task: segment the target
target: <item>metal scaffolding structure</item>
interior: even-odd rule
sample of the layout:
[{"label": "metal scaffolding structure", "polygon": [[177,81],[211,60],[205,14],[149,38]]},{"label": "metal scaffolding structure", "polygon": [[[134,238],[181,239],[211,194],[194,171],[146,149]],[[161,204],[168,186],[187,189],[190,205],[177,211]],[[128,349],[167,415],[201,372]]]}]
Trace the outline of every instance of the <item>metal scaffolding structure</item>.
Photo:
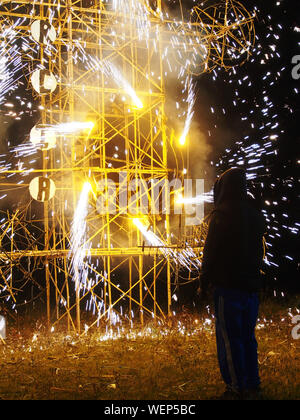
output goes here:
[{"label": "metal scaffolding structure", "polygon": [[[1,296],[16,302],[28,285],[33,291],[26,301],[43,296],[49,327],[66,321],[69,330],[82,331],[83,319],[87,328],[104,323],[132,322],[137,313],[142,324],[145,317],[164,318],[171,314],[173,292],[182,262],[189,274],[199,262],[204,229],[185,227],[184,216],[167,211],[170,196],[172,205],[175,194],[170,188],[170,179],[183,180],[186,174],[182,149],[176,143],[176,136],[168,123],[166,81],[171,71],[188,86],[192,81],[192,76],[222,66],[229,69],[229,57],[242,61],[250,55],[254,40],[254,19],[241,4],[232,0],[203,10],[196,6],[191,12],[191,19],[185,21],[186,11],[181,10],[180,19],[175,20],[160,1],[125,0],[90,1],[68,0],[26,1],[1,1],[1,27],[13,24],[22,57],[24,79],[35,100],[40,103],[40,118],[33,131],[14,155],[23,162],[1,169],[1,190],[16,198],[17,204],[4,211],[0,231],[0,280]],[[30,161],[34,155],[32,167]]]}]

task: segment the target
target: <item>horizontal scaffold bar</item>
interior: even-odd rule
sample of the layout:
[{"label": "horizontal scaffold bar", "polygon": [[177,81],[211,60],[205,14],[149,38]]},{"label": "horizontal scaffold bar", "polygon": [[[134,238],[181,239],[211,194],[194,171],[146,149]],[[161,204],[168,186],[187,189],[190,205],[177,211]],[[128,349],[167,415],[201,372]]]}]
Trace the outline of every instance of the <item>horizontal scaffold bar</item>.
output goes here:
[{"label": "horizontal scaffold bar", "polygon": [[[174,253],[179,252],[186,248],[181,248],[176,245],[173,246],[160,247],[154,246],[145,246],[126,248],[115,248],[107,249],[109,248],[90,249],[86,251],[86,255],[94,257],[101,256],[112,256],[116,257],[131,256],[139,256],[143,255],[146,256],[163,255],[162,253],[164,249],[172,249]],[[68,250],[48,250],[31,250],[10,252],[4,253],[0,253],[0,261],[14,260],[22,258],[31,258],[47,257],[47,259],[62,258],[68,256],[71,252]],[[203,249],[200,248],[190,248],[197,254]]]}]

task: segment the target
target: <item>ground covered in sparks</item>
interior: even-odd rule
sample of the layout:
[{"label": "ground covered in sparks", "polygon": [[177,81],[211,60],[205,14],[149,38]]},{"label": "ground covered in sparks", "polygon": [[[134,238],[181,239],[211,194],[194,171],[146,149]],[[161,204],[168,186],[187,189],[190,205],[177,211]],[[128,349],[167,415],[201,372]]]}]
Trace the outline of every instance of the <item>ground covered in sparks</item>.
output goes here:
[{"label": "ground covered in sparks", "polygon": [[[202,400],[218,397],[224,390],[218,369],[212,317],[203,311],[202,317],[186,313],[173,319],[173,326],[156,326],[152,324],[138,330],[114,331],[112,337],[95,329],[82,337],[55,331],[47,334],[45,328],[40,324],[34,328],[18,328],[23,331],[19,333],[15,326],[8,326],[7,341],[0,343],[0,399],[23,399],[56,399],[145,400]],[[292,336],[293,325],[292,317],[299,314],[299,299],[292,304],[285,302],[275,302],[262,305],[257,331],[257,336],[259,343],[259,359],[265,399],[300,399],[300,340],[295,340]]]}]

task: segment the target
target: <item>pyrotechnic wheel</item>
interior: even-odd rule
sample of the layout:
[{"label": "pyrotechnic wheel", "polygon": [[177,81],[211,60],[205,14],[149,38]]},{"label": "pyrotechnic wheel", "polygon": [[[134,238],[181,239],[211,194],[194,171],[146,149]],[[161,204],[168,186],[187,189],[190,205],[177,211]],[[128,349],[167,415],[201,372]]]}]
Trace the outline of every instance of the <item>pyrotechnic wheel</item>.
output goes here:
[{"label": "pyrotechnic wheel", "polygon": [[237,65],[241,65],[248,59],[255,41],[254,15],[249,12],[242,4],[235,0],[226,0],[221,3],[210,5],[204,8],[199,5],[192,10],[191,17],[191,23],[198,36],[200,53],[203,42],[207,48],[206,65],[206,70],[211,70],[218,66],[229,69]]},{"label": "pyrotechnic wheel", "polygon": [[208,50],[205,42],[199,37],[199,33],[194,31],[192,27],[189,23],[178,21],[174,21],[167,24],[170,35],[170,41],[173,47],[172,52],[176,62],[179,67],[178,72],[183,75],[188,74],[199,75],[205,72],[207,67],[206,63],[208,60]]}]

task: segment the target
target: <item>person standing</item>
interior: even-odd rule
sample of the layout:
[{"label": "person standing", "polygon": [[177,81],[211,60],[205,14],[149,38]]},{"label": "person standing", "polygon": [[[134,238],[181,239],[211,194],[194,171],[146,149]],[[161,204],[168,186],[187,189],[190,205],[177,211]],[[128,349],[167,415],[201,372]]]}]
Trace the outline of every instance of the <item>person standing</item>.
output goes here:
[{"label": "person standing", "polygon": [[259,300],[258,293],[262,285],[261,276],[261,270],[264,253],[263,237],[265,232],[265,222],[262,214],[256,207],[254,202],[247,193],[247,183],[245,170],[238,168],[232,168],[221,175],[217,180],[214,187],[214,200],[215,208],[210,217],[207,237],[204,245],[203,256],[200,278],[200,289],[205,290],[211,285],[214,289],[217,351],[220,370],[227,389],[221,399],[260,399],[260,380],[258,364],[258,349],[255,332],[259,308]]}]

